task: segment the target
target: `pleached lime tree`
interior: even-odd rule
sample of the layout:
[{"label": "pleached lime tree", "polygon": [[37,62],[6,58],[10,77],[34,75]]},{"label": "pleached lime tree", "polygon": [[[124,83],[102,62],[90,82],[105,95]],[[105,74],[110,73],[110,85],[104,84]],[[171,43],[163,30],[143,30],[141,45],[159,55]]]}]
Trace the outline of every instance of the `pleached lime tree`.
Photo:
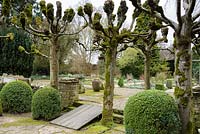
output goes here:
[{"label": "pleached lime tree", "polygon": [[[125,1],[123,0],[120,2],[120,6],[118,7],[117,14],[113,14],[114,8],[114,2],[111,0],[106,0],[104,4],[103,9],[106,15],[106,21],[107,23],[103,25],[101,21],[102,15],[102,14],[97,12],[93,13],[93,5],[89,3],[87,3],[82,7],[81,5],[78,9],[78,15],[84,18],[89,27],[94,30],[96,35],[94,39],[94,50],[98,50],[105,54],[105,86],[104,91],[103,106],[101,124],[107,126],[112,126],[113,122],[113,107],[114,85],[114,80],[116,61],[117,54],[122,51],[129,47],[127,44],[136,40],[136,38],[132,38],[132,36],[138,36],[136,37],[148,35],[150,33],[143,33],[142,35],[136,34],[135,34],[130,30],[123,28],[122,28],[124,23],[126,19],[126,15],[128,8]],[[133,19],[133,23],[136,16],[137,18],[138,13],[135,13]]]},{"label": "pleached lime tree", "polygon": [[174,33],[175,39],[174,47],[175,51],[175,80],[176,85],[174,94],[175,94],[179,107],[180,115],[182,122],[182,130],[181,134],[192,134],[193,132],[192,119],[192,105],[191,101],[192,93],[191,95],[192,83],[192,59],[191,46],[192,38],[196,36],[196,34],[199,34],[200,28],[200,21],[199,19],[200,15],[200,11],[198,10],[199,6],[199,1],[193,0],[176,0],[174,4],[176,5],[175,12],[176,16],[176,20],[174,20],[166,16],[162,6],[158,5],[159,1],[160,0],[147,0],[148,6],[149,4],[150,9],[141,6],[141,1],[137,0],[130,0],[135,8],[142,12],[149,14],[156,18],[160,19],[163,23],[165,23],[171,27],[176,32]]},{"label": "pleached lime tree", "polygon": [[[157,44],[160,42],[167,42],[167,40],[168,28],[163,26],[161,21],[159,19],[151,17],[150,15],[144,12],[140,13],[137,19],[136,24],[134,31],[139,34],[144,33],[150,31],[150,34],[146,36],[140,37],[137,38],[139,39],[135,42],[134,43],[135,45],[133,46],[141,50],[144,56],[144,75],[145,85],[145,89],[151,89],[150,78],[150,69],[152,61],[152,58],[153,50],[155,54],[155,49],[159,49],[158,48]],[[157,39],[157,31],[161,29],[162,31],[162,38]],[[143,5],[143,7],[150,8],[146,1]],[[139,10],[138,12],[140,12]]]},{"label": "pleached lime tree", "polygon": [[[11,19],[14,24],[19,26],[32,35],[47,39],[49,40],[50,48],[50,53],[49,57],[50,63],[50,82],[51,86],[57,89],[58,89],[58,84],[59,64],[59,53],[60,49],[59,38],[63,36],[77,34],[83,29],[87,26],[85,26],[84,27],[75,33],[67,33],[66,29],[72,21],[75,15],[75,11],[71,8],[67,9],[64,11],[64,15],[62,15],[62,7],[61,2],[57,1],[56,4],[57,8],[56,13],[56,15],[54,15],[54,7],[52,3],[48,3],[48,4],[43,0],[41,0],[39,4],[40,4],[40,9],[42,13],[45,18],[41,18],[37,17],[35,20],[35,25],[31,25],[33,24],[32,22],[33,18],[32,11],[33,9],[31,4],[26,4],[25,8],[24,8],[23,12],[20,13],[19,19],[15,16]],[[47,25],[45,28],[41,28],[41,25],[40,25],[42,21],[47,21]],[[33,50],[34,52],[32,53],[39,53],[39,51],[35,49]],[[21,51],[24,51],[24,48],[20,48]]]}]

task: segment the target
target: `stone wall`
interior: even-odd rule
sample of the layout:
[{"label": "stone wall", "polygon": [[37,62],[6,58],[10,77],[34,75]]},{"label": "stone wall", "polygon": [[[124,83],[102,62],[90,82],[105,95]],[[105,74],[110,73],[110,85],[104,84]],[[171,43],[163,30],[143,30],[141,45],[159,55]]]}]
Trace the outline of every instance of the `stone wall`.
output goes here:
[{"label": "stone wall", "polygon": [[193,103],[193,119],[196,130],[199,129],[200,129],[200,86],[195,86],[197,87],[193,87],[192,94],[193,92],[193,99],[192,97]]},{"label": "stone wall", "polygon": [[64,80],[60,80],[59,83],[59,90],[61,94],[61,102],[62,108],[65,108],[72,105],[76,100],[78,100],[79,84],[79,80],[77,79],[68,79]]}]

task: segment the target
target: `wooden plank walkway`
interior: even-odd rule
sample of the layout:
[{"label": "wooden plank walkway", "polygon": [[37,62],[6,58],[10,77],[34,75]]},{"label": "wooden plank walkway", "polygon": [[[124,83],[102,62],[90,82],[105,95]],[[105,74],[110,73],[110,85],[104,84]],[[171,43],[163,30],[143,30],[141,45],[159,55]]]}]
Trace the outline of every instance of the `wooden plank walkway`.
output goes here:
[{"label": "wooden plank walkway", "polygon": [[102,107],[94,105],[84,104],[86,105],[83,105],[67,113],[66,113],[63,115],[51,121],[50,123],[65,127],[77,130],[79,129],[91,121],[95,118],[99,116],[102,112]]}]

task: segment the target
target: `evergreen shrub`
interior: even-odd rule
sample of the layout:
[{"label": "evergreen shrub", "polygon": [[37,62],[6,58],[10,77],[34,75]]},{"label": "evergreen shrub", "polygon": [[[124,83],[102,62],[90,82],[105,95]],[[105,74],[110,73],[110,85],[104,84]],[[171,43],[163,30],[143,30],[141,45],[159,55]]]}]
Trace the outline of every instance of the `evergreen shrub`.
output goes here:
[{"label": "evergreen shrub", "polygon": [[37,119],[50,120],[55,118],[59,116],[61,111],[61,96],[58,90],[55,89],[51,87],[43,87],[35,92],[33,96],[32,103],[32,108],[31,106],[32,111],[32,115],[33,119]]},{"label": "evergreen shrub", "polygon": [[13,81],[8,83],[4,86],[3,87],[0,93],[0,98],[2,102],[3,111],[5,112],[12,113],[21,113],[30,112],[31,110],[31,106],[32,94],[32,88],[26,82],[20,81]]},{"label": "evergreen shrub", "polygon": [[163,91],[155,90],[146,90],[148,91],[141,92],[129,98],[127,103],[125,107],[124,114],[125,126],[126,134],[179,134],[181,124],[178,112],[178,108],[173,98]]},{"label": "evergreen shrub", "polygon": [[155,84],[155,89],[158,90],[163,90],[164,92],[165,88],[164,85],[160,83],[156,83],[158,84]]},{"label": "evergreen shrub", "polygon": [[123,87],[124,85],[124,79],[125,78],[121,77],[120,78],[118,81],[118,85],[119,87]]}]

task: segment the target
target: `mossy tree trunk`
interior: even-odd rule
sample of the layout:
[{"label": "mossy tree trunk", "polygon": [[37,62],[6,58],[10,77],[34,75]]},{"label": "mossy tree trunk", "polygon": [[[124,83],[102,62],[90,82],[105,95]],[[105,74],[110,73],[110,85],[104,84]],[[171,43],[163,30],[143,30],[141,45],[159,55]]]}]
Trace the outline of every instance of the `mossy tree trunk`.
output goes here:
[{"label": "mossy tree trunk", "polygon": [[111,48],[113,49],[108,48],[106,51],[105,60],[105,85],[103,101],[103,106],[102,117],[101,121],[102,125],[109,126],[111,126],[113,123],[113,105],[114,87],[114,76],[116,61],[117,48]]},{"label": "mossy tree trunk", "polygon": [[193,134],[192,129],[193,129],[192,120],[192,110],[191,99],[192,79],[192,66],[191,39],[191,24],[188,22],[192,22],[187,20],[183,25],[182,29],[178,35],[176,32],[175,43],[175,78],[176,84],[175,91],[174,93],[177,100],[179,109],[179,113],[182,123],[182,129],[181,134]]},{"label": "mossy tree trunk", "polygon": [[158,5],[158,1],[148,0],[147,1],[148,6],[149,4],[151,11],[144,7],[141,7],[141,4],[134,0],[130,0],[134,6],[140,10],[141,10],[157,18],[168,25],[175,30],[175,35],[175,79],[176,83],[175,92],[174,92],[178,103],[179,109],[180,117],[182,121],[182,129],[181,134],[193,134],[192,113],[192,106],[191,101],[192,93],[191,88],[192,90],[192,61],[191,46],[192,40],[197,38],[199,37],[200,27],[200,23],[199,19],[200,17],[200,13],[195,11],[199,8],[198,1],[194,0],[177,0],[176,3],[176,12],[173,13],[176,14],[177,21],[174,21],[174,19],[166,17],[164,11],[162,7]]},{"label": "mossy tree trunk", "polygon": [[55,37],[51,39],[50,42],[51,43],[50,48],[50,85],[55,88],[58,89],[58,83],[59,67],[59,46],[58,39],[59,38]]},{"label": "mossy tree trunk", "polygon": [[145,90],[147,90],[151,88],[150,81],[150,74],[151,60],[151,52],[150,51],[146,51],[144,54],[145,59],[144,64],[145,68],[144,66],[144,76],[145,86]]}]

